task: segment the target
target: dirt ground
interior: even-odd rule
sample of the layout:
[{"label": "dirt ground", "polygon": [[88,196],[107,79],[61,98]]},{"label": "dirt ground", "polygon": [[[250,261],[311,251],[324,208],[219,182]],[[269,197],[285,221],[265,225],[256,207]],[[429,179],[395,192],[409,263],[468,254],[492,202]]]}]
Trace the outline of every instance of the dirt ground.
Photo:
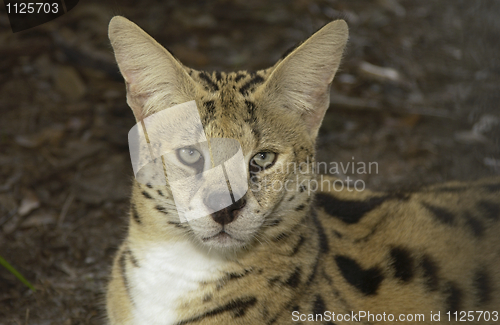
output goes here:
[{"label": "dirt ground", "polygon": [[369,174],[339,175],[363,180],[370,189],[412,188],[450,180],[471,180],[500,174],[500,41],[500,4],[487,0],[332,0],[254,1],[232,0],[182,2],[178,1],[81,1],[71,12],[51,22],[13,35],[3,6],[0,15],[0,254],[35,285],[36,293],[32,292],[0,266],[0,325],[15,324],[103,324],[102,308],[103,294],[113,255],[124,233],[132,173],[126,135],[135,122],[125,102],[124,84],[118,72],[107,37],[107,25],[112,15],[121,14],[134,21],[169,49],[186,65],[205,70],[259,69],[271,65],[291,46],[304,39],[328,21],[340,17],[346,19],[350,27],[350,40],[344,61],[332,87],[332,104],[320,133],[317,158],[324,162],[376,162],[378,167]]}]

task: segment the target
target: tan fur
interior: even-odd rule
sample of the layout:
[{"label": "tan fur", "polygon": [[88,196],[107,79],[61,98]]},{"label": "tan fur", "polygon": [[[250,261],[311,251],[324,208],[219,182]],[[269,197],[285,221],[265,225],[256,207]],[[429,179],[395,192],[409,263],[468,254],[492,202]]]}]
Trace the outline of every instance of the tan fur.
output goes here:
[{"label": "tan fur", "polygon": [[[275,165],[257,174],[257,182],[249,182],[249,187],[289,181],[290,189],[278,190],[268,185],[246,194],[247,204],[236,219],[225,227],[244,243],[223,248],[216,242],[207,243],[203,238],[207,231],[220,227],[209,217],[180,224],[169,186],[134,183],[128,234],[116,256],[107,295],[107,311],[110,325],[143,324],[134,315],[139,297],[134,295],[143,280],[153,283],[155,279],[138,279],[132,275],[142,269],[150,250],[182,244],[191,245],[193,252],[215,263],[214,273],[198,283],[197,289],[184,294],[175,301],[175,324],[291,324],[293,310],[302,314],[365,312],[393,314],[424,313],[428,324],[430,312],[441,312],[441,323],[447,323],[444,313],[451,308],[466,311],[500,311],[500,179],[472,183],[450,183],[407,193],[384,193],[326,190],[314,197],[310,187],[317,175],[285,166],[313,165],[315,138],[329,102],[329,86],[338,68],[347,38],[347,26],[342,20],[329,23],[272,68],[256,72],[212,73],[199,72],[185,67],[141,29],[123,17],[114,17],[110,23],[109,34],[119,67],[127,85],[127,100],[138,122],[150,115],[177,104],[195,99],[209,145],[214,138],[230,138],[238,140],[247,163],[258,152],[274,152],[279,154]],[[377,321],[338,321],[334,324],[373,324]],[[169,289],[152,285],[151,291],[167,294]],[[297,323],[331,324],[326,321]],[[328,178],[330,185],[339,180]]]}]

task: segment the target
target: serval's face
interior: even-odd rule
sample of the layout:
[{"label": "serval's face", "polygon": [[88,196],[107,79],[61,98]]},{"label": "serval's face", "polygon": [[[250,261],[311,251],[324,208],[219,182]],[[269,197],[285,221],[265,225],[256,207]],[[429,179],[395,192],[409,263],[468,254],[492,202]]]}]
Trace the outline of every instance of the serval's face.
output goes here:
[{"label": "serval's face", "polygon": [[206,73],[184,67],[156,42],[136,26],[120,17],[110,24],[110,36],[119,66],[127,84],[127,99],[138,121],[135,132],[136,150],[131,150],[136,159],[136,178],[141,188],[166,192],[163,196],[156,198],[168,221],[196,241],[207,247],[223,249],[234,249],[250,245],[256,240],[266,240],[282,228],[289,228],[300,222],[310,200],[308,185],[313,176],[306,165],[314,162],[314,143],[321,121],[329,103],[329,87],[339,63],[347,34],[344,22],[336,22],[321,30],[270,69],[250,73],[243,71],[232,73]]}]

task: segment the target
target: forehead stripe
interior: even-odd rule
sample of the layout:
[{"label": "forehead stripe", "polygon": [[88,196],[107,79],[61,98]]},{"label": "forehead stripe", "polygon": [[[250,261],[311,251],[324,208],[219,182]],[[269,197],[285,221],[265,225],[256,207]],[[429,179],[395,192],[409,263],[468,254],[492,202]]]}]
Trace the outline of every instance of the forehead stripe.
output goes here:
[{"label": "forehead stripe", "polygon": [[207,85],[209,89],[213,91],[217,91],[219,90],[219,86],[211,79],[209,75],[208,75],[204,72],[200,72],[199,75],[200,79],[202,79]]},{"label": "forehead stripe", "polygon": [[252,87],[265,81],[264,78],[259,75],[256,75],[255,77],[250,80],[239,89],[241,90],[239,90],[242,95],[246,95],[249,89]]}]

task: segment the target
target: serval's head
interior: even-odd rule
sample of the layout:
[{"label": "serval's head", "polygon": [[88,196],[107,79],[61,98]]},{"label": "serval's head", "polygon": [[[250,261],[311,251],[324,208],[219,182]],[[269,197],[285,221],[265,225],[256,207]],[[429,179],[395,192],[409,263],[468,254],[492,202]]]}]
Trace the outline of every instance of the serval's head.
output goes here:
[{"label": "serval's head", "polygon": [[342,20],[333,21],[322,28],[269,69],[250,73],[245,71],[226,73],[197,71],[184,66],[151,37],[129,20],[119,16],[112,19],[109,26],[109,35],[119,68],[126,82],[127,100],[138,122],[129,136],[137,181],[133,199],[134,209],[148,209],[137,226],[148,227],[149,232],[165,239],[185,237],[198,243],[203,247],[232,250],[264,242],[300,222],[304,217],[311,198],[307,182],[315,176],[305,166],[314,162],[314,145],[322,119],[329,105],[329,87],[339,66],[348,35],[347,24]]}]

